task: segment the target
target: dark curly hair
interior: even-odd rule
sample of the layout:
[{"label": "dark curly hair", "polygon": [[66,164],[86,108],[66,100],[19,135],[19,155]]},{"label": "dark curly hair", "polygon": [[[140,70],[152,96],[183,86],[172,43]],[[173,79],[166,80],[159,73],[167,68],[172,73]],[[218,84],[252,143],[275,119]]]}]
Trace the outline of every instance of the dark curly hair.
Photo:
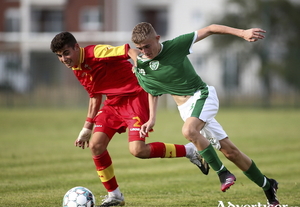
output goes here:
[{"label": "dark curly hair", "polygon": [[66,45],[69,47],[70,47],[74,48],[77,41],[73,35],[69,32],[61,32],[55,36],[51,42],[50,49],[51,49],[53,53],[55,53],[62,50]]}]

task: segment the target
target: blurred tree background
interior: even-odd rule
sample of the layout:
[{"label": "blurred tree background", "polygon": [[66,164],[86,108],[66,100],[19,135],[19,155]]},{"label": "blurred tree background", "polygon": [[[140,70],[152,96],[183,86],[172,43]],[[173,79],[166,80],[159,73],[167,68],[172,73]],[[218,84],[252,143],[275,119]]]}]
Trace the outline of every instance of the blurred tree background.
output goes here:
[{"label": "blurred tree background", "polygon": [[224,13],[222,16],[212,20],[212,23],[221,24],[244,29],[255,27],[260,27],[268,32],[265,35],[264,44],[252,44],[246,47],[239,46],[239,44],[243,44],[239,39],[229,35],[224,36],[221,38],[213,38],[214,52],[223,52],[235,48],[239,48],[238,51],[239,56],[246,57],[248,58],[239,58],[239,65],[246,65],[254,56],[259,58],[261,62],[260,75],[265,88],[264,101],[265,106],[269,106],[269,102],[272,91],[270,84],[270,75],[275,73],[284,79],[289,86],[293,87],[296,91],[300,92],[300,83],[299,79],[300,75],[300,41],[299,37],[300,31],[300,2],[284,0],[254,0],[248,1],[244,0],[227,0],[227,5]]},{"label": "blurred tree background", "polygon": [[[162,40],[170,39],[178,35],[205,27],[211,23],[222,24],[242,29],[257,27],[267,30],[266,39],[251,43],[229,35],[213,35],[201,43],[193,46],[193,54],[189,57],[195,68],[206,83],[213,86],[217,89],[220,101],[223,106],[278,107],[300,107],[300,59],[300,41],[297,36],[300,29],[300,0],[232,0],[186,1],[163,1],[159,0],[145,1],[134,0],[122,1],[98,0],[76,0],[68,1],[64,0],[46,1],[27,0],[13,1],[0,0],[0,107],[79,107],[86,106],[88,99],[88,95],[75,78],[71,70],[66,69],[49,49],[49,45],[54,35],[61,31],[72,31],[82,46],[93,44],[102,44],[119,45],[130,42],[131,30],[137,22],[147,21],[153,24],[162,36]],[[159,103],[163,108],[173,109],[177,108],[171,96],[165,94]]]}]

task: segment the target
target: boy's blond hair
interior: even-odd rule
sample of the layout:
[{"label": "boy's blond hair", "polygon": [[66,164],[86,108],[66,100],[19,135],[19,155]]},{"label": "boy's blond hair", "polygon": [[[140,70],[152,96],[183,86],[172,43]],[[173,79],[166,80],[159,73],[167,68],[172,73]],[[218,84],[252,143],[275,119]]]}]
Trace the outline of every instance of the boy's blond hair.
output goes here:
[{"label": "boy's blond hair", "polygon": [[136,44],[140,44],[147,39],[152,38],[157,36],[157,34],[155,30],[151,24],[146,22],[142,22],[138,24],[134,27],[134,28],[132,32],[132,39],[131,37],[132,42]]}]

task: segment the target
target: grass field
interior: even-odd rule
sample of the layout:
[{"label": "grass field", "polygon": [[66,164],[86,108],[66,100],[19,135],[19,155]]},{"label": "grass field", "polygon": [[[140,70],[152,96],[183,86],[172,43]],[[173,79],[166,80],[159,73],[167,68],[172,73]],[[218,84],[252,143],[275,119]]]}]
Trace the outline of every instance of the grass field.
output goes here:
[{"label": "grass field", "polygon": [[[89,149],[82,150],[73,146],[73,142],[78,135],[86,115],[86,109],[0,109],[0,207],[61,207],[63,196],[68,189],[77,186],[84,186],[90,189],[96,197],[98,206],[100,203],[100,195],[105,195],[106,193],[97,175],[91,158]],[[126,206],[161,206],[238,207],[257,207],[266,203],[266,199],[261,189],[245,177],[242,172],[218,152],[222,161],[237,178],[236,184],[226,193],[221,192],[218,178],[212,170],[208,176],[203,175],[200,171],[185,158],[167,159],[155,159],[141,160],[130,155],[127,145],[127,134],[115,135],[109,147],[109,151],[113,159],[116,177],[126,200]],[[284,109],[275,110],[253,109],[221,109],[217,118],[236,145],[254,160],[264,174],[278,180],[279,186],[278,196],[282,204],[291,207],[300,206],[300,154],[299,150],[300,146],[299,134],[300,130],[300,110]],[[186,140],[181,135],[182,122],[177,112],[160,111],[154,132],[147,142],[160,141],[170,143],[185,144]]]}]

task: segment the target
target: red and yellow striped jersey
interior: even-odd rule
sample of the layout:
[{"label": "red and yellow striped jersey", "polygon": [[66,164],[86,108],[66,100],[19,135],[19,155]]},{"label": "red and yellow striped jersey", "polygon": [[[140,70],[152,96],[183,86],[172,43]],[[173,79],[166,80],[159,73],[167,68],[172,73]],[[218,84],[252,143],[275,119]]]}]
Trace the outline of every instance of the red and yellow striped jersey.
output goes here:
[{"label": "red and yellow striped jersey", "polygon": [[75,75],[87,91],[92,98],[96,94],[101,94],[105,95],[109,98],[111,96],[128,96],[137,94],[138,92],[142,90],[138,83],[136,78],[132,71],[132,64],[127,60],[131,57],[128,56],[128,51],[130,47],[128,44],[116,47],[108,45],[91,45],[80,49],[80,65],[72,68]]}]

